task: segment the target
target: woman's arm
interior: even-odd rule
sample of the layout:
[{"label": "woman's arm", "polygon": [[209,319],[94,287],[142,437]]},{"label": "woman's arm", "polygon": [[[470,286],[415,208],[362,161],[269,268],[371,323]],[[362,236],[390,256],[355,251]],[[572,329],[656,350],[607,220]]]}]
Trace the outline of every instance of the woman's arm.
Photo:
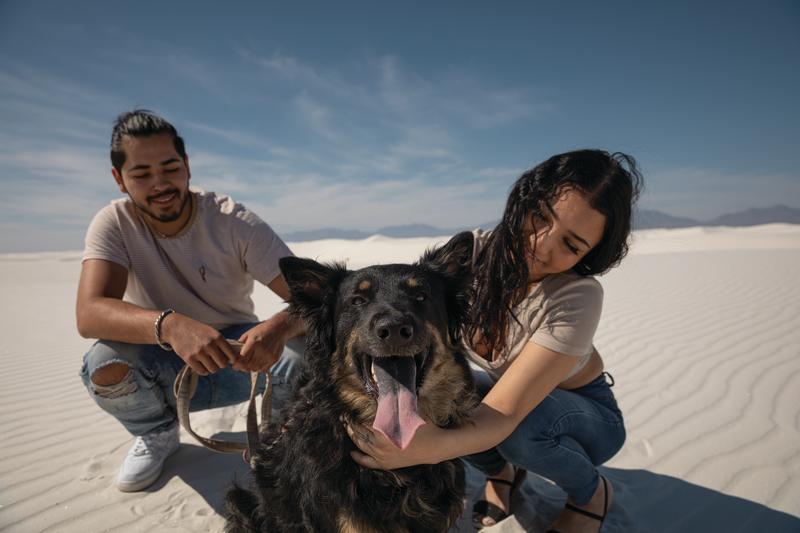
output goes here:
[{"label": "woman's arm", "polygon": [[522,420],[561,382],[578,362],[578,358],[555,352],[530,341],[519,355],[474,411],[469,422],[459,428],[443,429],[429,423],[421,427],[407,448],[400,450],[381,433],[365,426],[347,427],[354,444],[364,453],[351,452],[355,461],[366,468],[393,469],[419,464],[431,464],[486,450],[498,444],[508,437]]}]

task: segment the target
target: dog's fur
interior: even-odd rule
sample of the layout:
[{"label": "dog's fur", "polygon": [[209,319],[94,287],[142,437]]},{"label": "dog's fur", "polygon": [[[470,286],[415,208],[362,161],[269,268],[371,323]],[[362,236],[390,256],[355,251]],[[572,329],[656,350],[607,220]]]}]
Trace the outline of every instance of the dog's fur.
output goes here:
[{"label": "dog's fur", "polygon": [[464,492],[464,467],[458,459],[432,465],[422,465],[390,471],[374,470],[359,466],[349,455],[354,448],[342,421],[371,425],[377,409],[378,378],[370,374],[372,360],[414,362],[418,413],[425,421],[445,428],[461,425],[478,400],[465,359],[456,347],[471,289],[470,265],[474,240],[469,232],[456,235],[445,246],[425,253],[415,265],[382,265],[349,272],[341,265],[323,265],[307,259],[283,258],[279,264],[291,291],[290,310],[307,321],[307,356],[291,402],[265,435],[255,457],[253,491],[235,487],[227,494],[227,531],[314,532],[422,532],[447,531],[462,512]]}]

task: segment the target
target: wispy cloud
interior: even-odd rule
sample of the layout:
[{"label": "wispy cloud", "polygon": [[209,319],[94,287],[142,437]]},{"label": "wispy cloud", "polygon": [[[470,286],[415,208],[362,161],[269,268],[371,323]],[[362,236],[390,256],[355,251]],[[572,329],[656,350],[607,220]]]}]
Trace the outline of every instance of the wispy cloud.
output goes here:
[{"label": "wispy cloud", "polygon": [[[182,87],[200,87],[209,94],[222,90],[215,80],[223,68],[230,83],[247,87],[255,97],[249,105],[271,119],[243,126],[235,119],[210,124],[209,118],[167,114],[193,142],[188,146],[194,186],[233,195],[282,231],[330,227],[374,229],[386,225],[426,223],[449,227],[473,224],[495,217],[502,205],[506,187],[496,187],[508,172],[476,163],[462,145],[471,130],[496,127],[536,116],[536,103],[527,102],[523,91],[490,86],[453,73],[426,79],[391,56],[364,60],[348,71],[321,67],[278,52],[264,56],[239,48],[239,65],[214,65],[177,49],[149,67],[168,71],[179,95]],[[104,203],[120,194],[109,175],[107,145],[113,115],[129,107],[99,88],[34,69],[0,63],[0,117],[6,125],[0,135],[0,180],[6,184],[0,204],[0,223],[9,227],[24,221],[40,239],[48,225],[59,224],[62,247],[68,240],[78,247],[87,221]],[[147,54],[115,51],[115,60],[145,67]],[[0,241],[0,250],[14,243]]]},{"label": "wispy cloud", "polygon": [[[525,90],[489,86],[462,73],[450,72],[435,78],[426,78],[403,66],[397,58],[388,56],[362,61],[348,78],[340,71],[332,71],[304,63],[296,58],[276,53],[263,57],[250,50],[240,49],[240,57],[261,69],[267,84],[281,83],[292,95],[297,120],[327,144],[316,147],[324,152],[334,152],[351,168],[360,160],[367,172],[407,172],[414,163],[425,159],[427,164],[436,159],[456,160],[460,158],[459,138],[473,129],[500,127],[518,121],[535,119],[553,110],[553,104],[546,102],[531,102]],[[464,132],[456,137],[455,132]]]},{"label": "wispy cloud", "polygon": [[263,138],[243,131],[222,128],[190,120],[184,123],[189,129],[206,133],[224,140],[244,148],[253,149],[262,152],[266,152],[272,156],[286,158],[299,156],[299,152],[285,147],[275,145]]},{"label": "wispy cloud", "polygon": [[301,94],[294,98],[294,104],[298,115],[301,121],[305,122],[314,132],[330,143],[340,146],[347,141],[345,133],[337,130],[331,123],[331,112],[329,108],[315,100],[314,98],[306,94]]},{"label": "wispy cloud", "polygon": [[422,172],[399,179],[387,179],[366,183],[360,179],[347,178],[346,169],[339,169],[334,176],[311,171],[299,172],[277,166],[268,161],[253,159],[232,158],[216,154],[202,153],[194,157],[192,164],[194,184],[204,189],[228,193],[255,210],[277,228],[284,230],[307,229],[325,227],[360,228],[368,230],[388,225],[419,223],[437,224],[446,227],[477,224],[495,216],[503,206],[505,190],[497,187],[497,181],[489,179],[471,179],[470,170],[463,168],[448,168],[445,172],[461,174],[464,178],[460,184],[449,180],[438,180],[435,171]]},{"label": "wispy cloud", "polygon": [[5,148],[0,149],[0,166],[5,168],[7,177],[15,173],[28,175],[35,180],[42,179],[48,184],[57,184],[78,187],[95,187],[97,183],[96,177],[101,174],[109,175],[110,164],[107,152],[95,149],[83,148],[62,144],[55,144],[50,146],[30,149],[9,150]]},{"label": "wispy cloud", "polygon": [[[475,213],[484,213],[486,218],[491,218],[502,206],[502,200],[488,186],[473,184],[464,186],[436,184],[427,179],[397,180],[382,181],[365,187],[360,183],[345,181],[332,183],[318,176],[307,176],[282,189],[269,204],[251,202],[254,209],[280,229],[288,230],[325,227],[359,228],[369,230],[388,225],[424,222],[442,227],[450,227],[481,223],[483,219],[475,220]],[[422,221],[419,214],[423,212],[427,214]]]},{"label": "wispy cloud", "polygon": [[237,46],[236,51],[239,57],[247,63],[257,66],[262,77],[268,84],[283,83],[301,90],[327,94],[329,97],[361,100],[365,97],[369,97],[369,93],[364,91],[363,85],[347,81],[335,70],[328,70],[305,63],[297,58],[286,55],[276,51],[268,55],[260,54],[250,49]]},{"label": "wispy cloud", "polygon": [[480,128],[496,127],[522,120],[537,119],[555,111],[555,104],[547,101],[532,101],[530,91],[512,88],[492,87],[467,74],[454,71],[446,71],[439,78],[427,79],[404,68],[396,57],[386,56],[374,61],[380,73],[378,85],[381,104],[391,107],[397,114],[418,120],[425,117]]}]

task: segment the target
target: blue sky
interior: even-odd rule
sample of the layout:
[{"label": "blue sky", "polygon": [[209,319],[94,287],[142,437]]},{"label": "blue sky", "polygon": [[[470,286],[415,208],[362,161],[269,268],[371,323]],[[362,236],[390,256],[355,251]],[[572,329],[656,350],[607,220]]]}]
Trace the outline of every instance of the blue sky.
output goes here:
[{"label": "blue sky", "polygon": [[154,109],[174,123],[186,139],[195,186],[228,194],[252,208],[280,232],[325,227],[372,229],[395,224],[424,223],[450,228],[498,219],[510,184],[525,169],[556,153],[584,146],[634,154],[644,170],[647,188],[640,206],[703,220],[734,210],[782,203],[800,208],[800,104],[800,5],[796,2],[340,2],[73,2],[4,0],[0,10],[0,252],[81,249],[84,229],[95,212],[119,194],[110,175],[107,144],[113,119],[133,106]]}]

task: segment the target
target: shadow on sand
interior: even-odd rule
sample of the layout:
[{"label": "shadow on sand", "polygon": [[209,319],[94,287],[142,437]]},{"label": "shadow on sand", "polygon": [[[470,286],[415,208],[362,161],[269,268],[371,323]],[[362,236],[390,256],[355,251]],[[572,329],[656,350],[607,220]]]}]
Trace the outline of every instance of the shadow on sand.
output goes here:
[{"label": "shadow on sand", "polygon": [[[224,515],[225,496],[234,481],[243,486],[249,485],[249,467],[243,460],[241,454],[228,454],[215,452],[201,446],[183,442],[178,452],[169,459],[165,465],[163,474],[155,484],[148,488],[146,492],[155,492],[163,488],[172,477],[178,477],[185,483],[197,492],[217,514]],[[220,433],[212,437],[225,440],[240,440],[241,433]]]},{"label": "shadow on sand", "polygon": [[[629,470],[601,467],[601,473],[615,485],[615,500],[603,527],[603,532],[636,533],[678,532],[683,533],[747,533],[757,531],[773,533],[800,533],[800,519],[757,503],[668,476],[644,470]],[[224,498],[233,481],[245,486],[249,484],[249,468],[238,454],[220,454],[194,444],[183,443],[181,449],[166,463],[163,476],[147,491],[158,491],[175,475],[200,494],[217,514],[224,514]],[[530,474],[513,503],[516,514],[485,532],[520,532],[543,533],[559,513],[565,502],[565,493],[548,481]],[[477,470],[467,467],[467,507],[454,532],[471,532],[470,511],[473,502],[482,491],[483,477]],[[213,437],[228,440],[240,439],[241,433],[219,433]]]},{"label": "shadow on sand", "polygon": [[[656,532],[697,533],[747,533],[751,532],[790,533],[800,532],[800,519],[789,514],[771,509],[767,506],[668,476],[644,470],[627,470],[601,467],[601,473],[613,483],[615,488],[615,500],[603,527],[603,532],[647,533]],[[516,515],[491,528],[486,528],[485,532],[544,532],[560,511],[565,501],[564,493],[544,479],[530,475],[520,494],[513,504],[517,510]]]}]

